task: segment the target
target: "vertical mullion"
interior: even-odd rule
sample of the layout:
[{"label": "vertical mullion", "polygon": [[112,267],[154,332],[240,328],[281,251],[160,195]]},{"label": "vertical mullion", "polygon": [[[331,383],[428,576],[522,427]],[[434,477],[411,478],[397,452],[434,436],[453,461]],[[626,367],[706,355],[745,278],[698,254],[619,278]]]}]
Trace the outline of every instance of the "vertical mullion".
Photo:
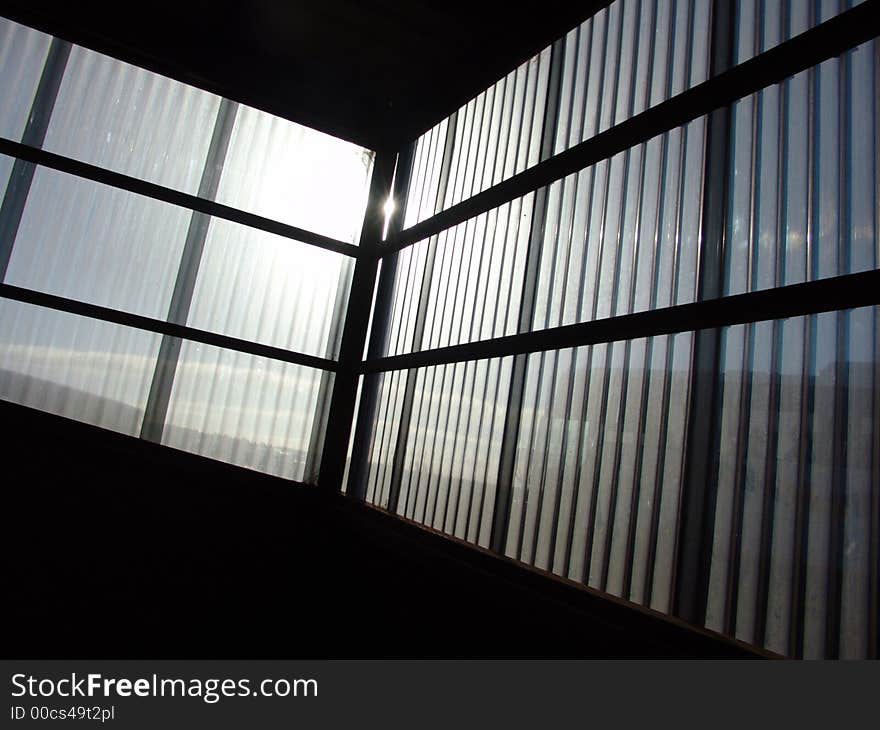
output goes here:
[{"label": "vertical mullion", "polygon": [[[525,386],[528,355],[515,355],[502,437],[490,543],[490,549],[497,554],[504,554],[512,502],[512,487],[516,450]],[[527,251],[517,332],[527,331],[531,326],[534,314],[535,292],[538,283],[545,217],[547,212],[548,190],[544,187],[535,192],[532,221]],[[552,156],[555,134],[555,129],[560,100],[564,45],[564,38],[552,44],[551,63],[541,141],[540,160],[544,160]]]},{"label": "vertical mullion", "polygon": [[[162,338],[144,414],[140,437],[160,444],[163,433],[182,342],[180,338],[165,335]],[[190,311],[199,269],[211,219],[208,215],[193,211],[184,245],[167,316],[169,322],[185,325]],[[203,170],[198,192],[199,198],[214,200],[221,179],[227,151],[239,105],[226,99],[222,99],[219,106],[212,135]]]},{"label": "vertical mullion", "polygon": [[[714,469],[716,448],[720,434],[716,411],[720,403],[717,385],[720,359],[720,333],[717,329],[698,330],[694,339],[684,468],[674,581],[673,614],[698,625],[704,622],[708,593],[717,481]],[[698,265],[699,301],[720,296],[725,247],[725,226],[728,204],[731,107],[723,107],[712,112],[708,117]],[[736,4],[730,0],[715,0],[713,7],[710,78],[732,66],[736,26]]]},{"label": "vertical mullion", "polygon": [[[71,50],[71,44],[54,37],[50,45],[22,138],[22,143],[34,147],[41,147],[45,138]],[[37,165],[17,158],[14,163],[0,209],[0,281],[4,280],[12,254],[13,247]]]},{"label": "vertical mullion", "polygon": [[[362,501],[366,498],[370,459],[374,444],[378,406],[378,396],[380,383],[391,374],[374,373],[364,375],[361,386],[361,398],[354,428],[351,459],[346,492],[350,496]],[[370,325],[370,338],[367,350],[368,358],[380,357],[384,352],[391,324],[391,315],[400,253],[396,252],[383,258]],[[409,200],[408,194],[416,149],[416,142],[406,146],[398,159],[392,190],[396,202],[395,215],[388,228],[389,236],[400,229],[410,205],[415,201]]]},{"label": "vertical mullion", "polygon": [[[835,399],[833,435],[833,448],[829,547],[828,606],[826,629],[825,658],[840,658],[843,580],[844,567],[846,562],[845,546],[846,494],[846,432],[848,420],[849,372],[850,311],[836,312],[836,379],[837,393]],[[838,236],[838,271],[845,274],[851,272],[852,227],[851,204],[851,183],[848,173],[852,144],[849,119],[852,97],[851,55],[844,55],[839,62],[840,85],[839,122],[839,194],[841,217]]]},{"label": "vertical mullion", "polygon": [[[364,350],[378,268],[379,257],[385,221],[384,204],[392,190],[396,154],[387,150],[377,152],[373,170],[358,254],[356,259],[338,359],[339,364],[330,401],[318,480],[319,486],[340,491],[345,467],[345,457],[350,440],[358,382],[358,373]],[[381,312],[377,309],[373,319],[376,324],[388,316],[387,308]]]},{"label": "vertical mullion", "polygon": [[[876,425],[880,422],[880,367],[874,367],[874,431],[871,482],[874,486],[871,507],[871,524],[869,538],[869,566],[873,566],[869,596],[868,614],[869,618],[868,637],[868,658],[880,659],[880,631],[877,626],[880,621],[880,426]],[[875,136],[874,141],[875,199],[873,228],[876,236],[880,239],[880,186],[877,182],[877,177],[880,172],[880,139],[878,139],[878,126],[880,126],[880,95],[876,95],[874,107]],[[874,363],[880,362],[880,311],[874,308]],[[874,70],[875,88],[880,75],[880,43],[874,42]],[[878,247],[875,251],[875,265],[880,266],[880,240],[878,241]]]},{"label": "vertical mullion", "polygon": [[[870,582],[868,600],[868,646],[866,654],[867,658],[876,659],[880,658],[880,632],[878,632],[878,621],[880,621],[880,603],[878,595],[880,591],[880,425],[880,367],[875,367],[873,383],[873,425],[871,479],[870,483],[874,485],[872,491],[868,549],[870,572]],[[874,363],[880,362],[880,313],[875,306],[873,335],[874,341]]]}]

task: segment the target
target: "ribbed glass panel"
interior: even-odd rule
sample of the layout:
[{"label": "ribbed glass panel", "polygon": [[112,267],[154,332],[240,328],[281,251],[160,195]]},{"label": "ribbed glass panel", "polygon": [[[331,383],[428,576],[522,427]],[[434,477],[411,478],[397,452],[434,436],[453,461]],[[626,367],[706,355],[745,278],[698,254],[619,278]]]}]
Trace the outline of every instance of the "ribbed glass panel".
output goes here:
[{"label": "ribbed glass panel", "polygon": [[787,2],[767,2],[763,0],[737,0],[735,63],[741,63],[839,14],[849,8],[860,4],[865,0],[787,0]]},{"label": "ribbed glass panel", "polygon": [[[536,330],[695,301],[705,149],[705,120],[701,118],[550,185],[548,190],[540,252],[540,264],[532,329]],[[398,264],[388,355],[476,341],[516,333],[527,249],[532,228],[534,193],[469,220],[401,251]],[[414,343],[417,297],[427,297],[422,340]]]},{"label": "ribbed glass panel", "polygon": [[880,356],[880,321],[877,307],[726,328],[722,335],[722,353],[719,460],[707,626],[785,654],[797,656],[861,658],[869,651],[868,638],[877,628],[877,614],[872,611],[871,594],[877,590],[878,564],[871,564],[872,514],[880,485],[880,440],[880,395],[878,363]]},{"label": "ribbed glass panel", "polygon": [[370,440],[368,455],[368,474],[366,488],[366,498],[370,503],[387,508],[391,488],[393,465],[395,450],[401,424],[401,411],[404,401],[404,393],[408,375],[407,371],[395,371],[388,373],[382,373],[379,378],[376,415]]},{"label": "ribbed glass panel", "polygon": [[[412,351],[420,300],[423,296],[422,289],[425,282],[425,270],[435,255],[435,245],[430,245],[427,241],[404,249],[396,257],[395,272],[392,302],[389,317],[389,327],[385,345],[385,354],[395,354]],[[388,260],[383,258],[383,268]]]},{"label": "ribbed glass panel", "polygon": [[726,292],[732,294],[790,284],[876,268],[880,259],[877,216],[878,185],[877,176],[878,125],[876,99],[880,96],[877,67],[878,43],[874,41],[736,103],[733,108],[726,278]]},{"label": "ribbed glass panel", "polygon": [[407,373],[410,378],[415,378],[413,414],[409,427],[401,474],[400,495],[397,508],[399,514],[470,542],[489,546],[506,406],[510,385],[512,357],[424,368]]},{"label": "ribbed glass panel", "polygon": [[[51,41],[50,37],[0,17],[0,136],[17,141],[21,139],[26,125]],[[0,201],[5,193],[14,162],[13,158],[0,155]]]},{"label": "ribbed glass panel", "polygon": [[161,319],[165,318],[191,214],[188,210],[45,168],[37,168],[20,224],[5,281],[7,283]]},{"label": "ribbed glass panel", "polygon": [[47,150],[191,194],[197,193],[220,101],[219,97],[111,58],[79,47],[74,47],[71,52],[43,146]]},{"label": "ribbed glass panel", "polygon": [[616,595],[668,612],[670,607],[691,371],[692,333],[673,335],[529,355],[520,429],[516,445],[512,507],[505,554]]},{"label": "ribbed glass panel", "polygon": [[540,329],[695,301],[705,144],[705,120],[698,119],[551,185],[549,189],[533,328]]},{"label": "ribbed glass panel", "polygon": [[[0,136],[14,140],[20,140],[26,124],[52,37],[0,17]],[[0,180],[5,180],[4,168],[0,166]]]},{"label": "ribbed glass panel", "polygon": [[433,274],[427,294],[427,323],[421,343],[416,343],[416,349],[426,349],[515,333],[517,326],[526,256],[533,212],[534,194],[530,194],[441,233],[438,237]]},{"label": "ribbed glass panel", "polygon": [[0,300],[0,395],[3,399],[131,435],[139,433],[161,336],[151,333],[8,300]]},{"label": "ribbed glass panel", "polygon": [[306,464],[316,416],[321,379],[330,375],[313,369],[193,342],[183,341],[162,439],[163,444],[263,472],[301,481],[306,477]]},{"label": "ribbed glass panel", "polygon": [[[44,145],[44,149],[196,195],[220,102],[219,97],[86,49],[74,47],[69,58]],[[344,241],[357,243],[366,205],[373,155],[372,151],[243,105],[238,109],[216,199],[222,203]],[[0,91],[14,103],[0,111],[0,134],[18,139],[26,119],[49,38],[3,20],[3,53],[16,51],[16,61],[4,65]]]},{"label": "ribbed glass panel", "polygon": [[222,203],[357,245],[366,206],[373,156],[371,151],[317,131],[248,107],[241,107],[238,111],[216,200]]},{"label": "ribbed glass panel", "polygon": [[443,201],[440,192],[440,182],[449,118],[441,122],[418,139],[412,165],[403,226],[405,228],[429,217],[442,208]]},{"label": "ribbed glass panel", "polygon": [[555,152],[561,152],[707,79],[711,17],[711,3],[699,0],[617,0],[568,33],[564,42],[564,62],[560,102],[560,112],[555,134]]},{"label": "ribbed glass panel", "polygon": [[[453,117],[440,123],[418,140],[414,165],[414,173],[410,183],[407,210],[404,220],[405,227],[410,226],[536,164],[540,158],[540,146],[550,69],[551,55],[548,47],[459,109]],[[443,153],[451,155],[449,182],[444,191],[436,192]],[[446,126],[454,119],[455,128],[450,150],[446,149]]]},{"label": "ribbed glass panel", "polygon": [[[709,70],[710,4],[696,0],[617,0],[568,33],[563,42],[563,66],[556,128],[547,132],[554,135],[554,155],[707,79]],[[538,163],[552,54],[549,47],[458,110],[457,114],[438,124],[418,140],[404,226],[408,227],[435,214],[439,173],[444,152],[452,155],[449,187],[439,193],[443,210]],[[446,124],[455,123],[452,150],[446,150]]]},{"label": "ribbed glass panel", "polygon": [[[474,218],[403,250],[399,259],[388,347],[389,355],[490,338],[514,333],[517,328],[525,262],[533,212],[534,194],[530,194]],[[422,337],[417,341],[417,322],[421,322]]]},{"label": "ribbed glass panel", "polygon": [[353,263],[350,258],[265,232],[215,218],[211,220],[196,284],[188,322],[191,326],[317,356],[335,358],[338,353],[342,319],[347,301]]}]

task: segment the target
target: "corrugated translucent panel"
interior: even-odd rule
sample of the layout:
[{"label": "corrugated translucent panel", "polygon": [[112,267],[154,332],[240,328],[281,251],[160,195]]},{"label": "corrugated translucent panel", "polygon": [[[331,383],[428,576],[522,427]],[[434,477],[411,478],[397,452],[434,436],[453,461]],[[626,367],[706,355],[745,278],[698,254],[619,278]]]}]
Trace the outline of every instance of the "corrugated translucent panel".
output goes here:
[{"label": "corrugated translucent panel", "polygon": [[[705,162],[705,119],[698,119],[550,185],[546,199],[532,329],[536,330],[695,301],[696,296],[702,187]],[[387,354],[396,354],[469,342],[511,334],[517,330],[527,248],[532,232],[534,193],[476,217],[403,250],[399,258]],[[423,337],[418,339],[418,297],[425,298]]]},{"label": "corrugated translucent panel", "polygon": [[[52,37],[0,17],[0,136],[14,140],[20,140],[25,128]],[[4,179],[6,175],[0,174],[0,180]]]},{"label": "corrugated translucent panel", "polygon": [[[17,141],[22,138],[51,41],[51,37],[0,17],[0,136]],[[14,162],[13,158],[0,155],[0,196],[4,195]]]},{"label": "corrugated translucent panel", "polygon": [[533,326],[534,330],[691,302],[696,295],[705,141],[705,120],[700,118],[549,186]]},{"label": "corrugated translucent panel", "polygon": [[505,358],[424,368],[408,372],[408,377],[415,379],[412,417],[409,424],[403,463],[397,513],[469,542],[489,546],[505,416],[513,359]]},{"label": "corrugated translucent panel", "polygon": [[[450,149],[446,149],[446,125],[453,122],[445,120],[418,139],[404,225],[408,227],[540,162],[540,146],[551,59],[548,47],[459,109],[453,118],[455,127]],[[451,155],[448,184],[437,193],[443,154]]]},{"label": "corrugated translucent panel", "polygon": [[163,444],[274,475],[300,481],[306,477],[306,465],[318,408],[322,379],[333,378],[331,374],[300,366],[184,340],[182,345],[162,439]]},{"label": "corrugated translucent panel", "polygon": [[709,68],[709,39],[711,35],[711,3],[697,0],[616,0],[567,34],[564,41],[564,57],[560,96],[560,108],[555,135],[554,153],[561,152],[707,79]]},{"label": "corrugated translucent panel", "polygon": [[880,128],[877,117],[878,79],[878,43],[873,41],[736,103],[733,108],[727,247],[726,293],[734,294],[877,268],[880,258],[877,203],[878,198],[877,155]]},{"label": "corrugated translucent panel", "polygon": [[389,355],[479,340],[514,333],[517,327],[525,264],[533,212],[534,194],[529,194],[476,217],[406,249],[400,254],[394,292],[390,332],[387,348]]},{"label": "corrugated translucent panel", "polygon": [[[220,102],[220,97],[82,48],[73,47],[43,147],[48,150],[196,195]],[[222,203],[351,243],[357,243],[366,205],[373,155],[369,150],[243,105],[238,110],[216,199]],[[2,92],[19,106],[0,113],[3,135],[18,137],[39,77],[41,59],[30,31],[17,31],[25,41],[9,36],[20,46],[26,41],[35,47],[18,49],[34,60],[26,64],[10,64],[11,72],[4,76]]]},{"label": "corrugated translucent panel", "polygon": [[876,633],[877,552],[870,549],[877,539],[876,507],[880,485],[880,320],[877,307],[726,328],[722,334],[720,428],[715,523],[706,625],[791,656],[860,658],[872,651],[868,638]]},{"label": "corrugated translucent panel", "polygon": [[[426,267],[432,266],[436,253],[436,244],[425,241],[402,250],[395,258],[390,260],[389,265],[395,267],[395,275],[392,300],[389,315],[389,326],[385,344],[385,354],[396,354],[412,351],[417,324],[420,302],[423,296],[422,289],[425,283]],[[389,259],[382,259],[384,267]]]},{"label": "corrugated translucent panel", "polygon": [[43,146],[47,150],[191,194],[197,193],[220,101],[219,97],[86,49],[74,47],[71,51]]},{"label": "corrugated translucent panel", "polygon": [[403,226],[408,227],[427,218],[442,209],[443,203],[440,186],[449,117],[423,135],[416,143],[416,148],[411,171]]},{"label": "corrugated translucent panel", "polygon": [[370,503],[387,508],[390,493],[395,449],[401,424],[401,412],[404,401],[404,393],[408,375],[407,371],[395,371],[381,374],[377,390],[377,407],[368,451],[368,475],[366,487],[366,498]]},{"label": "corrugated translucent panel", "polygon": [[736,30],[735,63],[741,63],[839,14],[849,8],[860,4],[865,0],[789,0],[785,2],[767,2],[763,0],[737,0],[736,15]]},{"label": "corrugated translucent panel", "polygon": [[20,224],[5,281],[7,283],[161,319],[165,318],[191,214],[188,210],[45,168],[37,168]]},{"label": "corrugated translucent panel", "polygon": [[160,336],[151,333],[8,300],[0,300],[0,398],[135,436],[140,430],[151,379],[159,348]]},{"label": "corrugated translucent panel", "polygon": [[188,321],[191,326],[317,356],[335,358],[338,352],[341,323],[347,301],[351,278],[352,259],[272,234],[219,219],[212,219],[205,244]]},{"label": "corrugated translucent panel", "polygon": [[374,154],[369,150],[314,130],[248,107],[238,109],[216,201],[357,245],[366,206]]},{"label": "corrugated translucent panel", "polygon": [[692,332],[529,355],[516,455],[506,555],[664,612],[670,609],[686,431],[693,337]]}]

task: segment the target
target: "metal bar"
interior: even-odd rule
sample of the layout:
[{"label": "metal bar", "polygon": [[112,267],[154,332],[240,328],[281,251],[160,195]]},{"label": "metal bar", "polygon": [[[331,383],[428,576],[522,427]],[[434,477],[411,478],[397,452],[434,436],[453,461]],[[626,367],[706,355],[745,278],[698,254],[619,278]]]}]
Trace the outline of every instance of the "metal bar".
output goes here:
[{"label": "metal bar", "polygon": [[880,34],[875,18],[880,8],[880,0],[869,0],[755,57],[663,102],[460,203],[406,230],[382,247],[381,256],[396,251],[513,199],[521,196],[669,130],[678,127],[840,54],[870,40]]},{"label": "metal bar", "polygon": [[396,159],[396,154],[386,151],[378,151],[375,158],[367,205],[360,240],[360,250],[365,253],[356,260],[342,338],[337,372],[328,413],[327,425],[318,478],[321,487],[340,491],[345,467],[345,455],[349,446],[358,382],[358,367],[363,355],[378,269],[378,256],[374,256],[381,243],[384,226],[384,204],[391,193]]},{"label": "metal bar", "polygon": [[530,353],[667,334],[708,329],[880,304],[880,269],[788,286],[597,320],[532,332],[527,332],[470,343],[366,361],[362,366],[362,373],[374,373]]},{"label": "metal bar", "polygon": [[[880,368],[875,368],[873,387],[873,424],[871,482],[874,486],[871,495],[871,505],[870,528],[868,537],[869,577],[868,615],[869,619],[867,658],[875,659],[880,658],[880,632],[877,625],[880,620],[880,565],[880,427],[876,424],[880,423]],[[874,317],[874,362],[880,362],[880,317],[875,310]]]},{"label": "metal bar", "polygon": [[849,312],[836,313],[836,391],[833,414],[829,414],[833,420],[833,453],[832,457],[828,557],[827,607],[824,657],[833,659],[840,658],[843,580],[843,576],[846,559],[844,540],[846,487],[846,464],[849,382],[848,342],[850,335]]},{"label": "metal bar", "polygon": [[[315,407],[315,416],[313,420],[304,469],[303,482],[316,483],[320,457],[323,450],[324,435],[326,431],[326,421],[332,389],[333,376],[325,370],[321,375]],[[337,290],[330,322],[330,330],[326,351],[327,358],[333,358],[339,350],[344,322],[346,304],[350,293],[352,262],[347,259],[341,266],[337,284]]]},{"label": "metal bar", "polygon": [[[22,138],[23,144],[38,147],[42,145],[47,131],[71,49],[71,44],[54,37],[50,45]],[[20,223],[35,172],[35,166],[27,161],[18,158],[14,163],[0,209],[0,282],[5,278]]]},{"label": "metal bar", "polygon": [[[672,606],[673,614],[693,623],[703,624],[708,594],[718,475],[714,473],[719,433],[719,405],[718,374],[721,352],[720,332],[714,328],[733,323],[715,323],[709,310],[702,314],[703,325],[691,328],[698,331],[694,341],[684,465]],[[722,298],[726,239],[726,228],[729,199],[729,177],[731,109],[725,106],[710,113],[707,124],[698,270],[699,282],[697,307],[741,307],[738,323],[779,317],[761,317],[747,299],[732,297]],[[734,61],[736,22],[736,3],[731,0],[716,0],[713,6],[710,81],[726,78],[746,68],[750,62],[729,70]],[[798,300],[799,291],[783,288],[741,296],[776,294],[787,304]],[[769,58],[763,53],[752,61],[764,59],[754,67],[753,73],[767,72]]]},{"label": "metal bar", "polygon": [[344,242],[209,200],[185,193],[43,150],[30,145],[0,137],[0,153],[31,163],[125,190],[137,194],[278,235],[320,248],[356,258],[363,254],[358,246]]},{"label": "metal bar", "polygon": [[[407,372],[398,430],[393,455],[393,461],[389,493],[388,510],[397,513],[403,475],[403,468],[408,445],[417,380],[415,372]],[[433,236],[428,243],[411,342],[411,348],[416,349],[422,346],[423,342],[438,242],[437,236]],[[448,123],[435,206],[435,211],[440,210],[445,199],[450,176],[457,115],[453,115]]]},{"label": "metal bar", "polygon": [[253,355],[318,369],[336,371],[338,365],[335,361],[274,347],[156,319],[6,284],[0,284],[0,297],[125,326],[241,352]]},{"label": "metal bar", "polygon": [[[368,468],[367,459],[377,404],[379,377],[367,375],[363,379],[360,406],[356,425],[347,493],[362,501],[365,497]],[[397,275],[398,258],[395,254],[383,259],[372,324],[371,336],[367,354],[368,358],[377,357],[384,351],[391,321],[394,286]],[[414,202],[421,207],[421,201],[408,201],[408,193],[416,146],[415,142],[405,148],[398,163],[394,196],[398,203],[399,217],[389,227],[389,236],[400,229],[409,204]],[[450,171],[454,142],[457,113],[453,113],[447,123],[435,208],[439,209],[445,196]],[[437,243],[435,239],[429,242],[422,287],[431,280],[435,251]],[[425,169],[430,169],[432,160],[427,159],[431,149],[425,149]],[[399,485],[394,499],[395,511],[399,497]],[[401,431],[409,423],[401,421]],[[420,306],[422,297],[428,296],[420,290]],[[426,180],[422,182],[425,190],[429,187]],[[418,311],[415,329],[419,328]]]},{"label": "metal bar", "polygon": [[[517,354],[513,366],[502,438],[498,480],[496,486],[490,549],[497,554],[504,554],[512,501],[512,487],[516,450],[525,386],[528,359],[524,351],[515,350],[506,354]],[[535,195],[531,228],[526,258],[518,326],[519,333],[531,330],[535,304],[535,296],[540,270],[541,251],[548,200],[547,189],[542,187]],[[554,43],[551,52],[551,65],[541,140],[541,160],[546,159],[552,155],[557,117],[559,111],[564,54],[564,38]],[[453,348],[465,352],[478,348],[479,342]]]},{"label": "metal bar", "polygon": [[[198,212],[193,212],[190,222],[166,319],[170,322],[182,325],[186,324],[191,305],[198,273],[210,223],[210,217]],[[163,433],[182,342],[179,338],[163,336],[145,409],[140,437],[160,444]],[[223,99],[219,106],[198,192],[200,198],[213,199],[218,189],[238,107],[234,102]]]}]

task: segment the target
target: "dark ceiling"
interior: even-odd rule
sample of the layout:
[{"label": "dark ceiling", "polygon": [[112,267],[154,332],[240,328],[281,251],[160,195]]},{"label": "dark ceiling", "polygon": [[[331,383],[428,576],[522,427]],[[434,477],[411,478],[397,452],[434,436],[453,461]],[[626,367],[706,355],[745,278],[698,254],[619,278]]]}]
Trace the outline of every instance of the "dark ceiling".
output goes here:
[{"label": "dark ceiling", "polygon": [[547,0],[527,6],[500,0],[189,0],[154,0],[140,3],[87,0],[0,0],[0,14],[53,34],[374,149],[398,147],[417,136],[500,77],[584,19],[606,0]]}]

